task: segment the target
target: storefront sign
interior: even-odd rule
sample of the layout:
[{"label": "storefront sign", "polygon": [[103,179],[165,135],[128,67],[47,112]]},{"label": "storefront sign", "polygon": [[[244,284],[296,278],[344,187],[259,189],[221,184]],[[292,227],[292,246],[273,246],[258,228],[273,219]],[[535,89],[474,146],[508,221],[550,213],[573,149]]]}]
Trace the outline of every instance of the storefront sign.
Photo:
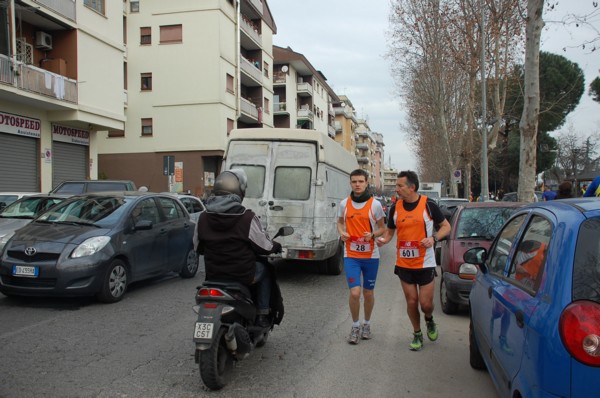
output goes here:
[{"label": "storefront sign", "polygon": [[77,129],[77,128],[52,124],[52,130],[53,140],[58,141],[76,144],[82,145],[89,146],[90,138],[90,132],[86,130]]},{"label": "storefront sign", "polygon": [[12,114],[0,112],[0,132],[1,132],[36,138],[40,138],[41,134],[41,124],[40,120]]}]

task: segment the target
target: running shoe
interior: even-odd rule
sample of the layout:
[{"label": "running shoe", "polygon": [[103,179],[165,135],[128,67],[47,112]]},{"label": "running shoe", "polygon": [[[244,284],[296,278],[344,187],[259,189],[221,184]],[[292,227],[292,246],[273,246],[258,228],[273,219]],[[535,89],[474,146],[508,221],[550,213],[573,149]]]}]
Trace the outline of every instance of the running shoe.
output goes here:
[{"label": "running shoe", "polygon": [[423,345],[423,337],[422,332],[418,331],[420,332],[413,333],[413,340],[410,344],[410,350],[414,351],[418,351],[422,349]]},{"label": "running shoe", "polygon": [[438,331],[437,326],[435,322],[432,317],[430,320],[426,320],[427,331],[427,335],[430,341],[434,341],[437,340],[438,336]]},{"label": "running shoe", "polygon": [[364,340],[368,340],[371,339],[372,336],[370,328],[370,324],[364,324],[362,328],[360,337]]},{"label": "running shoe", "polygon": [[359,343],[359,339],[361,332],[361,327],[359,326],[352,326],[350,335],[349,335],[348,339],[348,343],[353,344],[355,345]]}]

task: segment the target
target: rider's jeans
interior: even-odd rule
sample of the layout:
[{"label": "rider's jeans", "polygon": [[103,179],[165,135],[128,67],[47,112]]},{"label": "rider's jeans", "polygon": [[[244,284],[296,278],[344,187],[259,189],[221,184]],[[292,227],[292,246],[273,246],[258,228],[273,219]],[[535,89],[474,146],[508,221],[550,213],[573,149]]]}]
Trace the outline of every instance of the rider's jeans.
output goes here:
[{"label": "rider's jeans", "polygon": [[257,301],[258,315],[263,314],[265,315],[269,313],[270,303],[271,283],[271,279],[268,268],[264,264],[260,262],[256,262],[256,271],[253,283],[257,285]]}]

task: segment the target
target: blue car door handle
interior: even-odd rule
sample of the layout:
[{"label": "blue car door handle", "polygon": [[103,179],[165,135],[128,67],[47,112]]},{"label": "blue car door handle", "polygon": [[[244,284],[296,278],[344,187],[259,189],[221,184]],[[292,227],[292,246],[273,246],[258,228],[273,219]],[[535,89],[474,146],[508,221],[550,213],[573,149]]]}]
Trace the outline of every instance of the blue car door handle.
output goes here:
[{"label": "blue car door handle", "polygon": [[525,327],[524,326],[524,313],[522,310],[518,310],[515,314],[517,325],[521,328]]}]

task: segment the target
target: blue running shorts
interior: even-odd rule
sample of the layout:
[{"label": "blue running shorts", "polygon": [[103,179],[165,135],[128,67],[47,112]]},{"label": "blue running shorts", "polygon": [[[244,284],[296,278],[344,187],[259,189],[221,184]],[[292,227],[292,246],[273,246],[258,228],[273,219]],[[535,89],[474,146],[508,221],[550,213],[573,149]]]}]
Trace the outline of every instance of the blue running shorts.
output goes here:
[{"label": "blue running shorts", "polygon": [[361,259],[346,257],[344,259],[344,266],[348,287],[350,288],[361,285],[361,274],[362,272],[363,284],[363,288],[370,290],[374,289],[379,266],[379,258],[371,259]]}]

